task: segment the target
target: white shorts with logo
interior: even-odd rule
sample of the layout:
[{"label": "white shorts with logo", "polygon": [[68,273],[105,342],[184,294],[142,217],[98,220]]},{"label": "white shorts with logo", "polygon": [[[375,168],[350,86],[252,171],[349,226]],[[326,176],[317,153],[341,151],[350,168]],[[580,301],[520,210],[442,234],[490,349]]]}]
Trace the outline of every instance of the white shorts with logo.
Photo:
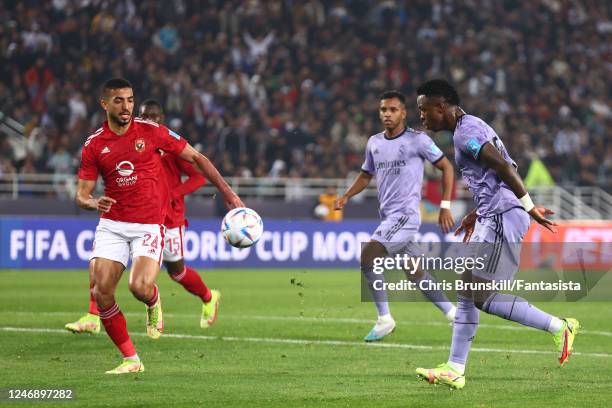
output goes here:
[{"label": "white shorts with logo", "polygon": [[418,252],[418,245],[416,241],[416,235],[420,226],[412,224],[408,224],[408,216],[397,218],[391,218],[383,220],[372,235],[370,239],[379,242],[386,248],[388,255],[394,255],[400,253],[414,254]]},{"label": "white shorts with logo", "polygon": [[127,266],[130,257],[146,256],[155,260],[161,264],[162,256],[164,245],[165,227],[160,224],[151,224],[131,223],[118,221],[102,218],[97,226],[94,239],[93,249],[90,259],[97,258],[104,258],[119,262]]},{"label": "white shorts with logo", "polygon": [[184,245],[184,234],[185,226],[175,228],[167,229],[165,237],[165,243],[163,251],[163,261],[168,262],[175,262],[183,259]]}]

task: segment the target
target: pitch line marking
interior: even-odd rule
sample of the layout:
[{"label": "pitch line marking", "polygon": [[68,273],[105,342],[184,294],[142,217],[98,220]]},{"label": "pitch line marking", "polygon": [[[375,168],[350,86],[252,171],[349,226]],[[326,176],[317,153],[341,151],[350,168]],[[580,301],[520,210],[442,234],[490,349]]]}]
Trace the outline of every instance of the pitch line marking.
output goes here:
[{"label": "pitch line marking", "polygon": [[[357,324],[374,324],[374,319],[343,318],[325,317],[276,316],[250,315],[230,315],[224,314],[219,317],[224,319],[245,320],[269,320],[299,322],[338,323]],[[35,312],[13,311],[0,311],[0,315],[4,314],[19,315],[71,316],[77,317],[78,313],[72,312]],[[450,322],[428,321],[415,321],[398,319],[396,323],[400,326],[415,325],[440,327],[445,326],[450,328]],[[496,329],[500,330],[521,331],[529,330],[532,328],[515,325],[509,325],[480,323],[478,328]],[[604,331],[593,331],[580,329],[580,334],[612,337],[612,332]],[[190,318],[197,319],[198,315],[186,313],[163,313],[167,317]],[[143,317],[144,313],[128,312],[124,312],[124,316]]]},{"label": "pitch line marking", "polygon": [[[434,350],[449,350],[449,347],[443,346],[435,346],[419,345],[400,343],[369,343],[352,341],[330,340],[318,340],[296,339],[245,337],[223,336],[213,336],[178,334],[174,334],[170,333],[161,335],[166,338],[214,341],[264,343],[281,344],[314,345],[360,347],[403,349]],[[474,347],[470,351],[485,353],[503,353],[526,354],[557,355],[557,352],[540,350],[522,350]],[[7,332],[53,333],[56,334],[72,334],[66,330],[38,328],[0,327],[0,331]],[[572,354],[578,356],[612,358],[612,354],[600,353],[573,352]],[[145,337],[146,333],[131,333],[132,336]]]}]

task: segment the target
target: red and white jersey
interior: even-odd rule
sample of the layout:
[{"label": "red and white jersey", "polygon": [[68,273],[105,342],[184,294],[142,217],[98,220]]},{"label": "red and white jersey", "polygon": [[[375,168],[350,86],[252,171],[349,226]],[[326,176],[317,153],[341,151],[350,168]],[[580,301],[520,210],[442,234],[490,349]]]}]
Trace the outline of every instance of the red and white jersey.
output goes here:
[{"label": "red and white jersey", "polygon": [[[162,161],[164,172],[166,176],[167,185],[169,193],[169,200],[167,212],[164,224],[168,229],[176,228],[181,226],[186,225],[185,212],[184,196],[192,193],[205,184],[205,178],[201,174],[197,172],[192,164],[184,160],[179,157],[168,154],[162,154]],[[182,174],[188,175],[188,179],[182,182]]]},{"label": "red and white jersey", "polygon": [[160,224],[164,221],[167,209],[167,193],[161,161],[160,150],[179,156],[187,144],[186,140],[164,126],[138,118],[134,118],[126,133],[118,135],[109,128],[107,122],[86,140],[82,152],[81,164],[78,174],[79,178],[85,180],[96,180],[99,174],[104,179],[105,195],[117,201],[108,213],[101,213],[101,217],[124,222],[150,224]]}]

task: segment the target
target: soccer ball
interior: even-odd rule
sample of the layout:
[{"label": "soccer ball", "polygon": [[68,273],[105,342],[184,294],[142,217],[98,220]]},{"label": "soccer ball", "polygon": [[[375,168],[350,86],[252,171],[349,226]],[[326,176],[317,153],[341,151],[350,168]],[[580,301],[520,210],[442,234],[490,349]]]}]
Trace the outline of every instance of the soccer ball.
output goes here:
[{"label": "soccer ball", "polygon": [[246,248],[255,244],[260,238],[263,232],[263,222],[260,216],[253,210],[249,208],[240,207],[231,210],[227,213],[222,222],[221,229],[223,235],[227,242],[231,245],[238,248]]}]

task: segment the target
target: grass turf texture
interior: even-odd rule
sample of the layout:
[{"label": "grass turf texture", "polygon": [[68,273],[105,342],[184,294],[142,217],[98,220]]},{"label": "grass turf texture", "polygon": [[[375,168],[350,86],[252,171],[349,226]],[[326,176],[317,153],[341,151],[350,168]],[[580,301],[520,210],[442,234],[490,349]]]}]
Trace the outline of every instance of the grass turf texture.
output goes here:
[{"label": "grass turf texture", "polygon": [[[145,308],[128,293],[126,273],[119,286],[117,299],[128,320],[128,327],[147,371],[137,375],[109,376],[103,373],[121,362],[118,353],[103,329],[99,336],[63,334],[63,325],[86,313],[88,297],[87,271],[5,271],[0,273],[0,356],[2,363],[0,388],[74,388],[78,406],[260,406],[264,407],[311,406],[480,406],[484,407],[569,406],[609,406],[612,395],[611,302],[539,303],[545,311],[578,318],[586,331],[577,338],[575,350],[585,354],[572,356],[564,368],[558,366],[551,336],[483,314],[474,347],[501,350],[536,350],[542,354],[523,354],[510,351],[472,351],[465,390],[455,391],[418,381],[414,372],[417,366],[431,367],[447,360],[451,329],[441,314],[429,303],[393,303],[390,308],[398,323],[396,331],[381,344],[410,344],[420,348],[365,346],[361,339],[371,328],[375,314],[374,305],[360,302],[358,271],[216,271],[203,274],[206,284],[223,292],[218,322],[208,330],[199,329],[200,302],[162,273],[158,279],[163,303],[167,335],[156,341],[144,337]],[[54,330],[49,332],[7,332],[6,327]],[[41,407],[66,403],[40,402]],[[170,335],[204,336],[187,338]]]}]

